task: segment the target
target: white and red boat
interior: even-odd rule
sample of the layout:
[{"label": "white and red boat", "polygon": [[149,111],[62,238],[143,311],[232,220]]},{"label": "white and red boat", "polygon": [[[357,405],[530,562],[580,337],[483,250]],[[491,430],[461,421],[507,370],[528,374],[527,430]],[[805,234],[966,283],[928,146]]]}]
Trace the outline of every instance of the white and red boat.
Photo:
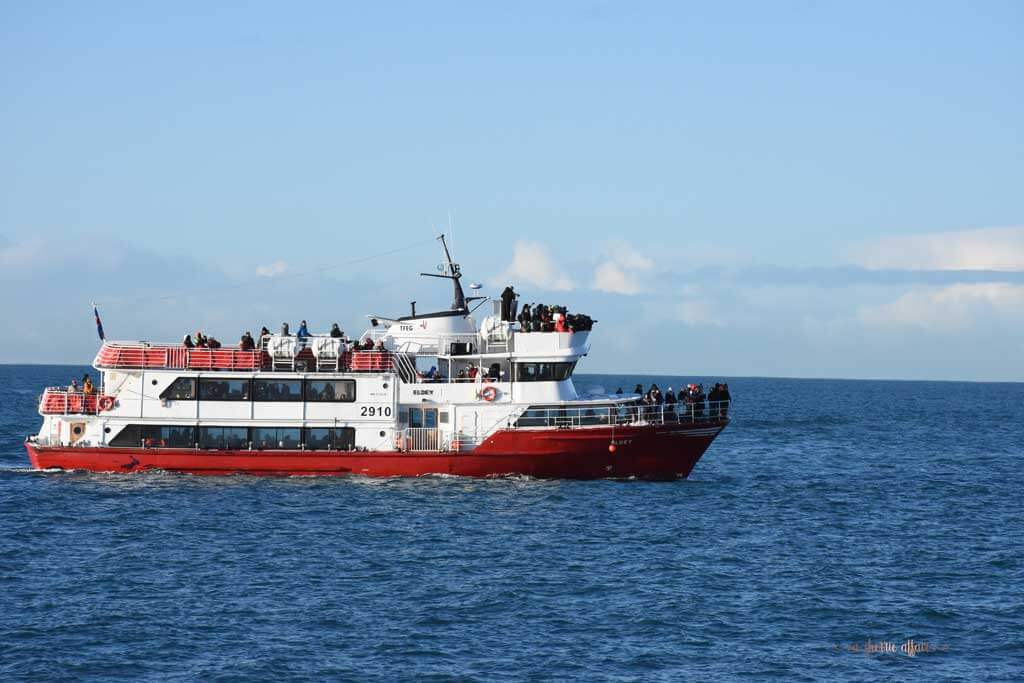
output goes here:
[{"label": "white and red boat", "polygon": [[571,331],[524,331],[518,323],[501,320],[496,300],[478,325],[472,314],[489,303],[485,297],[466,297],[460,283],[461,273],[444,246],[446,262],[433,277],[449,278],[455,290],[451,309],[388,319],[377,316],[362,340],[373,340],[373,350],[332,335],[264,336],[257,348],[188,348],[181,344],[104,341],[93,363],[103,380],[94,394],[57,387],[46,389],[40,400],[41,431],[25,441],[33,468],[119,472],[157,470],[201,474],[415,476],[441,474],[479,477],[517,475],[552,478],[685,478],[729,420],[727,402],[698,405],[645,405],[636,394],[591,400],[578,397],[571,374],[589,350],[590,324]]}]

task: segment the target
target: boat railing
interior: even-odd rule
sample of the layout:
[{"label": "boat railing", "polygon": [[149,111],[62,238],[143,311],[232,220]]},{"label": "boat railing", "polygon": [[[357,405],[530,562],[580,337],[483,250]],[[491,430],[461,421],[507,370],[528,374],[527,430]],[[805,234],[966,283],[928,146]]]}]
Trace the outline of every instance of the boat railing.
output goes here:
[{"label": "boat railing", "polygon": [[143,341],[124,342],[120,341],[105,341],[98,352],[93,364],[99,368],[112,368],[135,369],[160,368],[206,370],[258,370],[264,366],[264,352],[260,350],[242,350],[237,347],[224,346],[217,348],[190,348],[180,344],[156,344]]},{"label": "boat railing", "polygon": [[594,426],[632,425],[636,426],[666,424],[721,422],[729,419],[731,401],[717,401],[694,404],[680,403],[669,405],[648,405],[637,402],[620,402],[612,404],[569,407],[561,405],[541,406],[532,406],[521,413],[514,423],[514,428],[563,428],[567,429]]},{"label": "boat railing", "polygon": [[39,399],[39,410],[41,414],[50,415],[95,415],[113,406],[114,402],[113,396],[104,395],[101,388],[92,393],[85,393],[81,391],[70,391],[65,387],[47,387]]},{"label": "boat railing", "polygon": [[405,451],[437,451],[448,450],[449,444],[443,440],[443,436],[439,428],[416,427],[408,427],[397,432],[396,443],[398,450]]},{"label": "boat railing", "polygon": [[259,371],[263,370],[369,372],[390,372],[393,367],[392,352],[379,350],[351,350],[343,339],[320,335],[304,338],[276,336],[271,335],[262,339],[261,348],[251,350],[225,346],[217,348],[189,347],[179,344],[156,344],[142,341],[138,342],[105,341],[94,359],[95,367],[105,369],[173,369],[229,371]]}]

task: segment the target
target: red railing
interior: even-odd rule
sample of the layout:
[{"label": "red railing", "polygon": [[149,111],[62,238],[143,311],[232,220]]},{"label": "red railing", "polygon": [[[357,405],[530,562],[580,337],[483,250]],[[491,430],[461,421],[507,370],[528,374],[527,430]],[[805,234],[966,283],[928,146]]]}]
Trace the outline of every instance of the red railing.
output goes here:
[{"label": "red railing", "polygon": [[391,353],[386,351],[356,351],[348,354],[348,369],[355,372],[390,372],[393,367],[393,357]]},{"label": "red railing", "polygon": [[94,364],[98,367],[107,368],[128,368],[132,369],[151,368],[191,369],[202,370],[256,370],[264,367],[265,355],[261,350],[244,351],[234,347],[224,347],[216,349],[202,348],[189,348],[179,345],[152,345],[143,343],[131,344],[105,342],[97,354]]},{"label": "red railing", "polygon": [[[236,347],[206,348],[188,348],[181,345],[149,344],[144,342],[104,342],[93,363],[97,368],[124,369],[141,369],[150,368],[173,369],[247,371],[268,370],[275,368],[269,355],[263,350],[243,351]],[[364,372],[389,372],[393,370],[393,356],[389,351],[344,351],[337,357],[337,369],[341,371]],[[315,370],[320,360],[316,358],[310,348],[304,347],[295,355],[295,361],[307,361],[302,364],[307,370]]]},{"label": "red railing", "polygon": [[101,394],[85,394],[79,391],[75,392],[59,387],[49,387],[44,392],[40,402],[40,412],[44,414],[78,414],[93,415],[100,412],[101,399],[109,398]]}]

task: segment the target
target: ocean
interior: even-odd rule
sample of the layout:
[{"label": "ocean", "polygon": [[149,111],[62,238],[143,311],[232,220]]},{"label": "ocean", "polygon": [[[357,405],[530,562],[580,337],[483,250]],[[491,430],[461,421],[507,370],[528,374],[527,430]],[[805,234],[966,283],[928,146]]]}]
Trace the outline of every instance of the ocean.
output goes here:
[{"label": "ocean", "polygon": [[610,392],[656,381],[663,388],[728,379],[734,399],[733,421],[686,480],[676,482],[425,479],[199,477],[165,474],[113,475],[31,472],[21,441],[40,426],[35,401],[43,386],[65,384],[87,368],[0,365],[0,681],[307,681],[762,680],[1021,680],[1024,672],[1024,384],[579,375],[580,391]]}]

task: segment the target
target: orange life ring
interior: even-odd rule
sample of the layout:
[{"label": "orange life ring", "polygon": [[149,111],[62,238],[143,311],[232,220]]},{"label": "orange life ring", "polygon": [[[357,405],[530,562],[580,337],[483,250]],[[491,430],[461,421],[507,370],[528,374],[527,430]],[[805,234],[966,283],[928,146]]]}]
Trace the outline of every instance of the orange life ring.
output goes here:
[{"label": "orange life ring", "polygon": [[98,406],[101,411],[107,411],[111,410],[114,406],[115,401],[112,396],[102,396],[98,402]]},{"label": "orange life ring", "polygon": [[497,396],[497,389],[493,386],[487,386],[481,391],[480,396],[482,399],[488,402],[491,402],[495,400]]}]

